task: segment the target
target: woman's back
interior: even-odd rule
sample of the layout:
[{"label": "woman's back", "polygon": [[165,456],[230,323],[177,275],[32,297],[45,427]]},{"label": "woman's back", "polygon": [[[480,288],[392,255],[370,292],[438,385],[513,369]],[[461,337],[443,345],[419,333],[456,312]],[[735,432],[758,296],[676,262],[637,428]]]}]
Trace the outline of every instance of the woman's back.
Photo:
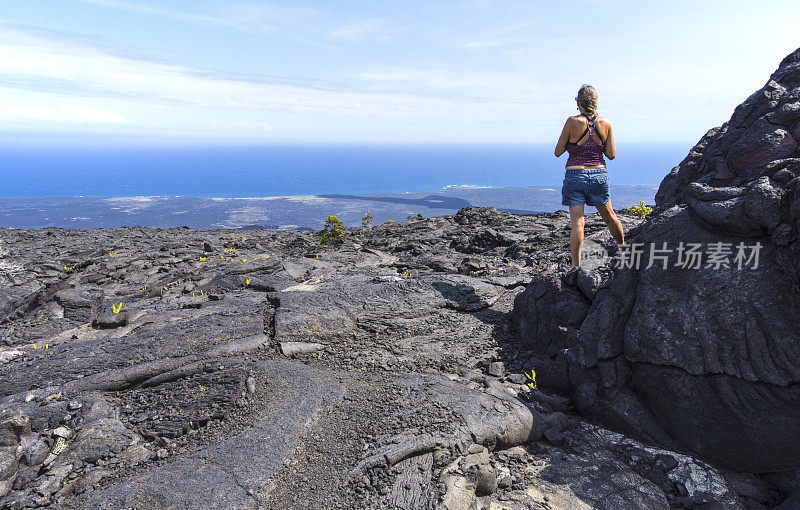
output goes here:
[{"label": "woman's back", "polygon": [[570,117],[568,121],[570,125],[569,136],[565,148],[569,155],[565,168],[590,167],[605,167],[605,162],[603,158],[606,137],[602,135],[602,131],[610,132],[610,123],[604,118],[602,124],[597,116],[590,117],[583,115]]},{"label": "woman's back", "polygon": [[[586,131],[589,123],[587,117],[581,114],[569,117],[570,125],[570,132],[569,143],[575,143],[579,145],[588,140]],[[598,143],[602,145],[607,138],[611,123],[607,118],[597,115],[594,121],[594,132],[593,139]],[[585,136],[581,137],[582,133]]]}]

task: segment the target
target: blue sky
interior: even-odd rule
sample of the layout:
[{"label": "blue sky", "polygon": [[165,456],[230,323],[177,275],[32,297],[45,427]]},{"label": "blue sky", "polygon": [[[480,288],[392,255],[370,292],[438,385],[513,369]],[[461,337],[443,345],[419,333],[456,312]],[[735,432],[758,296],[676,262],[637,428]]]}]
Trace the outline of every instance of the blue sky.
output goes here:
[{"label": "blue sky", "polygon": [[3,0],[0,4],[0,132],[22,139],[98,140],[104,135],[163,141],[193,139],[258,142],[310,142],[555,143],[566,116],[575,113],[574,94],[583,82],[593,83],[599,91],[600,112],[612,120],[618,142],[694,142],[709,128],[728,120],[733,108],[764,83],[785,55],[800,46],[796,24],[800,10],[798,1],[674,1],[670,2],[552,1],[307,2],[96,0]]}]

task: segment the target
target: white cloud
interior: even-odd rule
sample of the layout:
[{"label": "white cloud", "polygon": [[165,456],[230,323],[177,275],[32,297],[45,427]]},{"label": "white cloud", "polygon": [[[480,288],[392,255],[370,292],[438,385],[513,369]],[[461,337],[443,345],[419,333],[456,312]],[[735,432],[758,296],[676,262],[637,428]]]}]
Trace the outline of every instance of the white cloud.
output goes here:
[{"label": "white cloud", "polygon": [[218,26],[251,32],[269,32],[277,29],[295,26],[310,17],[318,17],[322,14],[315,9],[304,7],[287,7],[262,3],[233,3],[223,4],[223,8],[213,8],[202,14],[202,2],[194,2],[189,9],[183,11],[170,9],[152,5],[142,1],[137,3],[120,0],[78,0],[85,3],[114,9],[175,19],[203,25]]},{"label": "white cloud", "polygon": [[17,106],[6,106],[0,107],[0,118],[7,119],[43,120],[47,121],[68,122],[87,124],[121,124],[129,122],[125,117],[116,113],[101,109],[73,104],[63,104],[56,108],[35,105]]},{"label": "white cloud", "polygon": [[543,98],[554,90],[553,85],[543,83],[526,73],[491,73],[475,71],[468,74],[444,68],[444,66],[438,68],[432,67],[419,68],[396,66],[383,66],[370,69],[354,75],[356,79],[402,89],[432,91],[452,97],[493,98],[502,98],[507,101],[535,102],[537,98]]},{"label": "white cloud", "polygon": [[343,26],[333,30],[330,35],[335,38],[351,41],[359,41],[363,40],[369,36],[379,32],[384,28],[385,20],[379,19],[372,19],[370,20],[365,20],[359,23]]},{"label": "white cloud", "polygon": [[531,23],[522,21],[514,24],[500,26],[458,38],[457,43],[463,48],[472,50],[481,49],[486,49],[531,43],[534,39],[529,35],[519,35],[519,32],[529,28]]},{"label": "white cloud", "polygon": [[[518,118],[522,110],[531,114],[536,105],[529,101],[442,94],[436,97],[411,91],[363,90],[330,86],[307,86],[283,80],[279,83],[267,77],[242,79],[204,69],[132,58],[113,54],[83,43],[65,38],[59,39],[0,25],[0,81],[12,82],[17,86],[65,98],[79,96],[101,100],[136,111],[138,116],[150,114],[159,117],[165,108],[186,107],[214,108],[230,111],[308,113],[337,115],[378,116],[390,121],[422,121],[467,122]],[[469,81],[469,77],[450,77],[455,85]]]},{"label": "white cloud", "polygon": [[531,42],[531,39],[526,37],[519,37],[517,38],[504,38],[488,40],[471,41],[463,44],[463,48],[468,49],[479,49],[494,48],[511,45]]}]

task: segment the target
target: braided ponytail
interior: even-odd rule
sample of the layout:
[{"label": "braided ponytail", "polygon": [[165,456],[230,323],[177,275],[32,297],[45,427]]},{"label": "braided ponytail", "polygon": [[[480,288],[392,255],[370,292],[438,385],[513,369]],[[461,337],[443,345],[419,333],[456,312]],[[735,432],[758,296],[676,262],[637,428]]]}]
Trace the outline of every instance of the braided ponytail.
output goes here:
[{"label": "braided ponytail", "polygon": [[585,115],[591,117],[596,114],[597,104],[597,93],[594,87],[588,84],[583,84],[578,93],[579,110]]}]

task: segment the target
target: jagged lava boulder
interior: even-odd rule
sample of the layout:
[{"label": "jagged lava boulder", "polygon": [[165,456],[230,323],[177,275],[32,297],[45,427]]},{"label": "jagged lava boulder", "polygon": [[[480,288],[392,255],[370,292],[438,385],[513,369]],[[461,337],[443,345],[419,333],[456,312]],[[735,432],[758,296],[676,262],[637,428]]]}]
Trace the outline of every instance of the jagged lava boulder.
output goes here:
[{"label": "jagged lava boulder", "polygon": [[[669,447],[686,447],[721,465],[738,471],[773,472],[800,468],[800,284],[800,149],[800,48],[785,58],[766,84],[735,109],[730,121],[707,132],[684,160],[665,177],[658,190],[654,214],[629,233],[626,241],[631,247],[640,242],[643,253],[639,267],[623,267],[616,261],[610,285],[598,291],[580,328],[577,344],[562,351],[568,367],[553,363],[581,413],[614,428]],[[586,297],[567,285],[534,295],[533,290],[517,300],[514,317],[520,339],[529,345],[545,346],[561,342],[558,326],[567,325],[557,311],[581,306]],[[700,260],[684,266],[679,259],[679,247],[691,243],[699,243]],[[657,257],[649,268],[649,253],[666,247],[666,263]],[[711,253],[717,248],[730,251],[718,257],[728,265],[717,263]],[[542,288],[545,274],[531,284]],[[740,243],[744,259],[737,261]]]}]

